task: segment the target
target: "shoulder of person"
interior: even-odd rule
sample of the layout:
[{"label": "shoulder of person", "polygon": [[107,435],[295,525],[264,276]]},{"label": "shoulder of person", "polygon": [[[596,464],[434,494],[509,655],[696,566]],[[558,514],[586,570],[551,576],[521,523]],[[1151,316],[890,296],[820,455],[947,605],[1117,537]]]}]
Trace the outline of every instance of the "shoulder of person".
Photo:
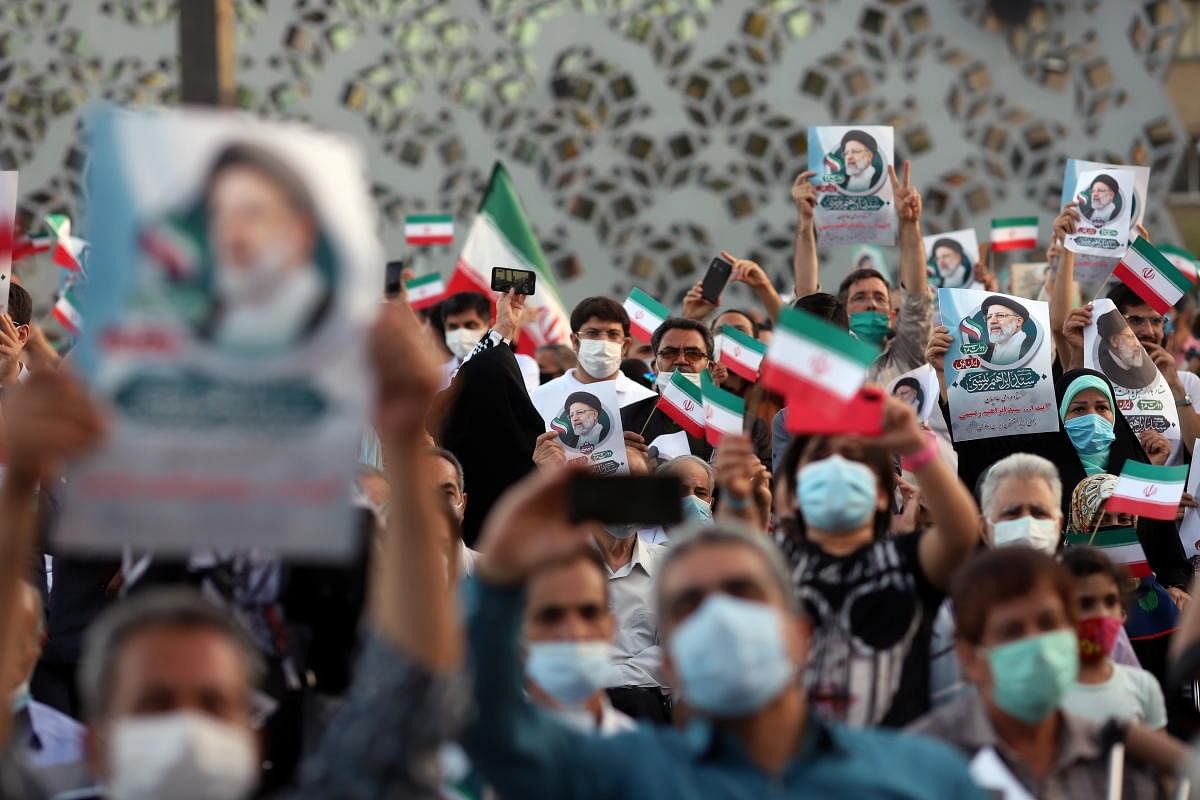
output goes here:
[{"label": "shoulder of person", "polygon": [[1143,668],[1114,662],[1114,677],[1118,677],[1128,685],[1132,686],[1138,691],[1143,694],[1161,693],[1162,690],[1157,678],[1151,673]]},{"label": "shoulder of person", "polygon": [[530,399],[535,400],[553,394],[558,391],[560,387],[572,381],[570,374],[570,368],[564,374],[538,386],[530,392]]},{"label": "shoulder of person", "polygon": [[919,774],[928,778],[967,775],[967,763],[963,751],[935,735],[927,735],[913,726],[902,731],[882,728],[849,728],[845,726],[832,726],[832,733],[836,742],[855,751],[857,755],[870,761],[878,760],[882,769],[886,765],[904,764],[904,771],[910,774]]}]

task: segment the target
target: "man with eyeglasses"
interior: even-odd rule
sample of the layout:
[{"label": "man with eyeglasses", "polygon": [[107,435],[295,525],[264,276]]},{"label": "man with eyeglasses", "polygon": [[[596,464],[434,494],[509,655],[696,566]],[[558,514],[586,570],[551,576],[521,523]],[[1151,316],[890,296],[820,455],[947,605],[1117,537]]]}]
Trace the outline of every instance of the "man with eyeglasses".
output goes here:
[{"label": "man with eyeglasses", "polygon": [[23,287],[14,283],[9,286],[9,307],[7,315],[0,315],[0,392],[5,387],[24,380],[29,371],[22,362],[22,354],[31,334],[32,304],[31,297]]},{"label": "man with eyeglasses", "polygon": [[995,366],[1005,366],[1013,364],[1026,354],[1035,342],[1022,330],[1029,313],[1020,303],[1001,295],[993,295],[982,303],[988,335],[989,345],[982,358]]}]

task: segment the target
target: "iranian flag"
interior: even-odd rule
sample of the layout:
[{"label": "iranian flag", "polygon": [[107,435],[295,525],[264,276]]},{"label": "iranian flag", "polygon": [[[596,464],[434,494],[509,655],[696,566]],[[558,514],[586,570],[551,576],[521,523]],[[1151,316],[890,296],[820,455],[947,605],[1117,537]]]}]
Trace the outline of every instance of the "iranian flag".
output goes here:
[{"label": "iranian flag", "polygon": [[1126,460],[1114,492],[1105,505],[1107,511],[1117,512],[1121,511],[1160,520],[1174,520],[1187,481],[1188,465],[1157,466]]},{"label": "iranian flag", "polygon": [[1142,237],[1138,236],[1123,256],[1113,274],[1160,314],[1166,314],[1191,286],[1189,280],[1161,253]]},{"label": "iranian flag", "polygon": [[1185,276],[1191,284],[1195,285],[1199,279],[1195,257],[1185,249],[1168,244],[1164,244],[1158,247],[1161,254]]},{"label": "iranian flag", "polygon": [[780,313],[773,339],[762,362],[762,382],[765,387],[791,398],[806,395],[805,402],[822,397],[840,405],[854,397],[866,379],[867,372],[877,354],[877,349],[852,336],[846,331],[814,315],[793,308],[783,308]]},{"label": "iranian flag", "polygon": [[623,305],[630,318],[632,335],[645,343],[649,343],[655,330],[671,315],[669,309],[642,290],[634,287]]},{"label": "iranian flag", "polygon": [[405,219],[405,240],[407,245],[414,246],[423,246],[449,244],[453,243],[453,217],[447,213],[438,215],[407,215]]},{"label": "iranian flag", "polygon": [[73,336],[78,337],[83,329],[83,318],[76,305],[74,287],[68,284],[64,289],[53,309],[53,317]]},{"label": "iranian flag", "polygon": [[1018,217],[1010,218],[993,219],[991,225],[991,237],[990,246],[993,251],[1000,252],[1004,251],[1033,249],[1037,246],[1038,230],[1038,217]]},{"label": "iranian flag", "polygon": [[676,371],[662,388],[656,407],[674,421],[690,435],[697,438],[705,437],[705,413],[701,388]]},{"label": "iranian flag", "polygon": [[1151,571],[1135,528],[1130,527],[1103,531],[1097,531],[1094,535],[1090,533],[1076,533],[1068,532],[1065,537],[1065,542],[1068,547],[1078,547],[1089,546],[1099,549],[1115,563],[1127,569],[1132,576],[1139,578],[1151,576]]},{"label": "iranian flag", "polygon": [[499,266],[535,271],[538,292],[526,299],[526,307],[535,311],[535,318],[523,330],[517,342],[517,352],[532,354],[538,346],[568,342],[570,334],[568,316],[557,293],[554,280],[541,248],[524,212],[514,186],[504,166],[497,162],[493,169],[482,203],[469,231],[455,268],[448,281],[447,296],[467,291],[480,292],[491,298],[491,268]]},{"label": "iranian flag", "polygon": [[705,429],[707,442],[714,447],[719,445],[724,435],[743,433],[744,426],[745,401],[738,396],[717,386],[711,379],[707,370],[701,372],[701,389]]},{"label": "iranian flag", "polygon": [[439,274],[433,274],[418,277],[405,282],[406,295],[410,307],[417,311],[437,304],[443,297],[446,291],[445,282]]},{"label": "iranian flag", "polygon": [[727,367],[730,371],[748,381],[757,381],[761,363],[767,351],[767,346],[757,340],[730,326],[722,326],[714,348],[719,354],[719,362]]},{"label": "iranian flag", "polygon": [[71,221],[65,214],[52,214],[46,216],[46,224],[50,229],[55,240],[54,250],[52,258],[55,264],[72,272],[83,273],[82,255],[86,245],[86,241],[71,234]]}]

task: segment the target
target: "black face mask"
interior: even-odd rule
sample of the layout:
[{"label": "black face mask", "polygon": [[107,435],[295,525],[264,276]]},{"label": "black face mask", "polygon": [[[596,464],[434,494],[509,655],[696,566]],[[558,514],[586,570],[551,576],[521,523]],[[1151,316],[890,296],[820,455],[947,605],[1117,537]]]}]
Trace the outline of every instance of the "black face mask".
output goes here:
[{"label": "black face mask", "polygon": [[539,371],[539,383],[544,384],[558,377],[560,377],[561,373],[558,374],[549,372]]}]

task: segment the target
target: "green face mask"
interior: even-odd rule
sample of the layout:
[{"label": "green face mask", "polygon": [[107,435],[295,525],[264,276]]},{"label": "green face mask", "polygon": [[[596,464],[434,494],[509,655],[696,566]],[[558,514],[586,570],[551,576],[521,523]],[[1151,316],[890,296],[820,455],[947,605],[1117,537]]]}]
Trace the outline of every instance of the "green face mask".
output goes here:
[{"label": "green face mask", "polygon": [[1079,662],[1077,637],[1074,630],[1063,629],[1029,637],[991,648],[987,652],[993,683],[993,700],[1002,710],[1016,718],[1030,724],[1043,720],[1056,708],[1064,693],[1077,679]]},{"label": "green face mask", "polygon": [[877,311],[867,311],[850,314],[849,323],[850,329],[859,340],[869,344],[878,346],[884,341],[889,330],[889,321],[887,315]]}]

